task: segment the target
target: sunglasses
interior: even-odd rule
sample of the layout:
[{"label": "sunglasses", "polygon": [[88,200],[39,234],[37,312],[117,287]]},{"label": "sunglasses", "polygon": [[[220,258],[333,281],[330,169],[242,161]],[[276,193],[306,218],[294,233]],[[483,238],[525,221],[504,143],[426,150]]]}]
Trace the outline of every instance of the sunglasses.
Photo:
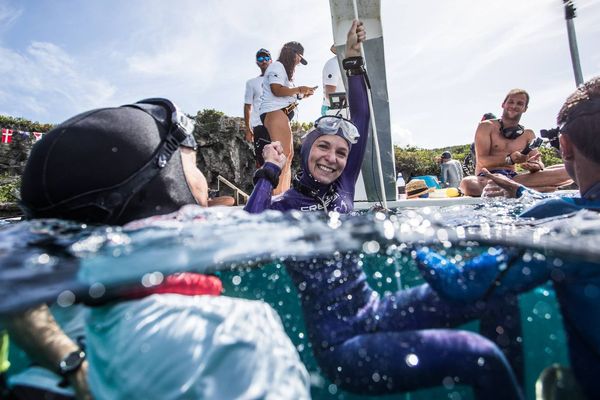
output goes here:
[{"label": "sunglasses", "polygon": [[271,57],[269,56],[259,56],[256,58],[257,62],[267,62],[271,60]]},{"label": "sunglasses", "polygon": [[351,121],[340,116],[335,116],[323,116],[317,119],[314,124],[314,128],[322,134],[335,135],[341,129],[343,137],[351,144],[355,144],[360,136],[357,127]]}]

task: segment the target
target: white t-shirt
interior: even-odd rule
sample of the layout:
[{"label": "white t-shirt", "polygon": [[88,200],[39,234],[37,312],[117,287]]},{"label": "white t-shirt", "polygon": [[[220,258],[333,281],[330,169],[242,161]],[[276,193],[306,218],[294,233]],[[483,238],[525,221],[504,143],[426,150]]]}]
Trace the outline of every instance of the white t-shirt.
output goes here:
[{"label": "white t-shirt", "polygon": [[323,78],[323,106],[330,106],[329,98],[325,94],[325,85],[331,85],[336,86],[335,92],[345,92],[344,82],[343,81],[338,62],[336,55],[325,63],[322,76]]},{"label": "white t-shirt", "polygon": [[284,67],[282,63],[278,61],[274,61],[267,69],[264,75],[262,96],[259,114],[261,114],[277,110],[285,107],[297,100],[295,96],[286,96],[280,97],[276,96],[272,93],[270,85],[273,84],[279,84],[286,87],[294,87],[294,84],[288,78]]},{"label": "white t-shirt", "polygon": [[263,87],[262,89],[263,76],[258,76],[247,81],[245,90],[244,101],[245,104],[251,104],[252,108],[250,118],[250,122],[251,128],[261,124],[259,110],[261,102],[262,93]]}]

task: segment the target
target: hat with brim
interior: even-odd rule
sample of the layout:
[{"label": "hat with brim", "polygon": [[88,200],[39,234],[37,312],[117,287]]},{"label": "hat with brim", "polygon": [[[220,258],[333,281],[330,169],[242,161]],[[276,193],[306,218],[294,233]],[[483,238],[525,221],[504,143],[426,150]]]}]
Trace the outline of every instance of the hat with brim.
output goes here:
[{"label": "hat with brim", "polygon": [[413,179],[408,182],[405,189],[406,191],[406,195],[408,199],[415,198],[428,193],[434,190],[434,189],[428,187],[424,180],[420,179]]},{"label": "hat with brim", "polygon": [[307,60],[303,57],[304,49],[304,47],[298,42],[293,41],[285,44],[284,47],[286,47],[290,49],[295,53],[300,56],[300,62],[303,66],[308,64]]}]

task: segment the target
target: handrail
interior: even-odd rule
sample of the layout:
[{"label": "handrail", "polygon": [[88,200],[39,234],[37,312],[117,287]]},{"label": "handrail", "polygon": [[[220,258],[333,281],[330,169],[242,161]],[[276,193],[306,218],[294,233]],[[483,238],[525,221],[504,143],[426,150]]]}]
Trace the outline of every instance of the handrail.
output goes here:
[{"label": "handrail", "polygon": [[249,195],[240,189],[221,175],[217,175],[217,190],[220,190],[220,184],[221,182],[233,190],[236,203],[236,205],[240,205],[240,198],[241,196],[244,201],[244,205],[248,201]]}]

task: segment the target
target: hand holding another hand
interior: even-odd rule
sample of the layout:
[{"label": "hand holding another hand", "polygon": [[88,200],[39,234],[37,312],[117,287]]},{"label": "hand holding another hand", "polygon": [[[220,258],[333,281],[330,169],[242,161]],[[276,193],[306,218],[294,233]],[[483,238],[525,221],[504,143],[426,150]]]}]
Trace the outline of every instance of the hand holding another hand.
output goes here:
[{"label": "hand holding another hand", "polygon": [[282,169],[286,163],[287,159],[283,151],[283,148],[280,142],[276,141],[264,146],[262,154],[265,162],[269,162],[274,164],[278,166],[278,167]]},{"label": "hand holding another hand", "polygon": [[482,197],[508,197],[515,198],[517,190],[521,185],[518,183],[502,175],[498,174],[491,174],[487,169],[483,168],[481,172],[484,176],[490,180],[483,190]]}]

